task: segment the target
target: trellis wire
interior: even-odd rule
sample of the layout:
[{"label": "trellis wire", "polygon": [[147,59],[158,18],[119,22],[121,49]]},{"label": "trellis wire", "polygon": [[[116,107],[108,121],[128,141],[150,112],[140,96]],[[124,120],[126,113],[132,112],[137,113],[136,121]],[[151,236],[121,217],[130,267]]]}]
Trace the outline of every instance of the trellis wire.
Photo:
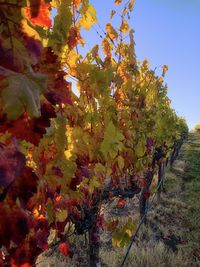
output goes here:
[{"label": "trellis wire", "polygon": [[153,206],[153,203],[156,196],[158,192],[158,191],[162,184],[164,179],[164,175],[163,174],[162,178],[159,183],[157,187],[156,191],[153,196],[150,203],[148,204],[147,205],[145,212],[138,225],[136,229],[131,238],[131,241],[123,258],[122,259],[121,263],[120,263],[119,267],[124,267],[124,265],[128,256],[130,252],[130,250],[140,229],[144,222],[145,222],[145,218],[146,218],[149,211]]}]

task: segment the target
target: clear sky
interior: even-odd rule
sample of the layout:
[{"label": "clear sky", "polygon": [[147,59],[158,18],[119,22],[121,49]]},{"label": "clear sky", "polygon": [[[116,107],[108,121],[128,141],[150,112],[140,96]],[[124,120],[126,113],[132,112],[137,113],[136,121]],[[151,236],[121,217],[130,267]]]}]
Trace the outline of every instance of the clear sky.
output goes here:
[{"label": "clear sky", "polygon": [[[165,80],[169,88],[169,96],[172,101],[172,106],[177,111],[178,115],[185,117],[190,128],[192,128],[198,123],[200,123],[200,0],[136,0],[136,4],[131,16],[130,25],[134,28],[135,32],[136,52],[138,60],[146,58],[149,59],[152,69],[166,64],[170,67],[167,76],[166,74]],[[99,22],[102,28],[109,19],[109,12],[114,6],[114,0],[89,0],[95,7],[97,11]],[[86,46],[91,48],[93,44],[101,41],[93,28],[92,38],[90,37]],[[98,32],[102,33],[97,24],[95,27]],[[120,20],[119,16],[114,19]]]}]

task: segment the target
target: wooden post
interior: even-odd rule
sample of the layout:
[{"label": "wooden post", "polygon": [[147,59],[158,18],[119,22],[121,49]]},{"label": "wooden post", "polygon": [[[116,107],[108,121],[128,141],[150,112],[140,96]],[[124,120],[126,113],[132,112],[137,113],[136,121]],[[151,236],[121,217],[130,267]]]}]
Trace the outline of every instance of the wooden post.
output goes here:
[{"label": "wooden post", "polygon": [[92,213],[93,213],[91,217],[92,221],[92,225],[88,232],[89,238],[89,266],[92,267],[98,267],[100,266],[99,251],[100,243],[99,228],[97,224],[97,220],[98,212],[99,209],[97,205],[95,208],[94,206]]},{"label": "wooden post", "polygon": [[162,180],[163,178],[163,163],[161,160],[158,164],[158,181],[157,185],[159,186],[157,196],[157,200],[159,203],[161,199],[161,195],[163,184]]},{"label": "wooden post", "polygon": [[[139,207],[140,211],[140,217],[142,218],[144,215],[145,214],[148,201],[148,197],[147,196],[149,193],[149,189],[153,178],[154,172],[152,171],[148,171],[146,175],[147,184],[146,185],[142,190],[141,192],[140,199]],[[146,224],[146,220],[145,218],[145,222]]]}]

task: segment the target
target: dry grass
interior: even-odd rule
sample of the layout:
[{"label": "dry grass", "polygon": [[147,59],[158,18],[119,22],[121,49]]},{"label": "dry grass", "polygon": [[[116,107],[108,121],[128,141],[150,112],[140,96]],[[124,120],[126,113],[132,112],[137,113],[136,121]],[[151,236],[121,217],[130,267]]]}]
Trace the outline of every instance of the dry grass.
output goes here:
[{"label": "dry grass", "polygon": [[[146,242],[141,242],[133,247],[127,259],[126,266],[129,267],[174,267],[187,266],[187,262],[182,260],[184,259],[183,258],[179,251],[178,255],[173,253],[169,251],[168,251],[164,244],[161,242],[150,241],[148,242],[144,241]],[[116,249],[108,252],[107,250],[103,249],[102,248],[100,255],[104,263],[106,263],[106,266],[111,267],[115,267],[119,266],[121,260],[125,253],[125,250]]]}]

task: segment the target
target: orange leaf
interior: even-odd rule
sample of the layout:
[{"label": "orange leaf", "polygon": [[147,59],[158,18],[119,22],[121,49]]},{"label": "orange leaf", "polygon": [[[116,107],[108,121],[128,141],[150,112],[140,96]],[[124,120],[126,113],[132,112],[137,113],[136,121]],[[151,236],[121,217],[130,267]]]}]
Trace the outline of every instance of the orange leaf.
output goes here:
[{"label": "orange leaf", "polygon": [[123,1],[121,0],[115,0],[115,5],[119,6],[118,5]]},{"label": "orange leaf", "polygon": [[81,3],[81,0],[73,0],[73,2],[72,2],[76,9],[76,11],[79,7]]},{"label": "orange leaf", "polygon": [[42,0],[38,9],[38,11],[37,16],[33,15],[32,11],[32,7],[25,7],[24,10],[25,16],[28,21],[34,26],[45,26],[49,28],[53,25],[52,24],[50,17],[50,12],[49,7],[50,9],[50,4],[44,2],[46,1]]}]

